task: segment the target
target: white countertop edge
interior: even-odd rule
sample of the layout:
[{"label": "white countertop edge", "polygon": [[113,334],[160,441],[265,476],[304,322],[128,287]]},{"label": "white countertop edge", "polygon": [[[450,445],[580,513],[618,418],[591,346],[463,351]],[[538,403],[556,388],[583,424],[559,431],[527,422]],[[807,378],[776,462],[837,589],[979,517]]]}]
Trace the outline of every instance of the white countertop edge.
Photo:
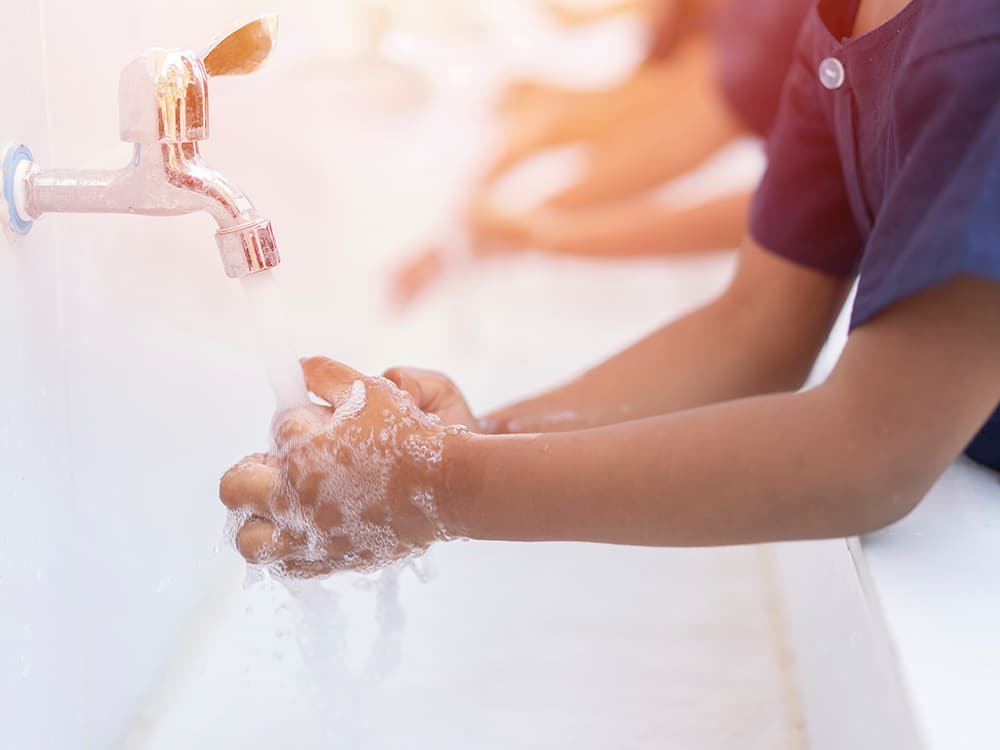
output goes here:
[{"label": "white countertop edge", "polygon": [[994,716],[1000,691],[1000,475],[962,458],[950,466],[911,515],[886,530],[847,543],[873,612],[880,613],[897,661],[901,679],[927,750],[994,750],[1000,746],[1000,725]]}]

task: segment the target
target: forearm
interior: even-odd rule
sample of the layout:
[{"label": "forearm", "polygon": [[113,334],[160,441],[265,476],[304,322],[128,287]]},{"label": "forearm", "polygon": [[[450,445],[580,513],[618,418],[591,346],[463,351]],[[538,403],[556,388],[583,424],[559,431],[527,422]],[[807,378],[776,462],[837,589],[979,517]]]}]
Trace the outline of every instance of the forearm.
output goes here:
[{"label": "forearm", "polygon": [[668,254],[738,247],[742,239],[751,195],[747,193],[738,193],[710,200],[690,207],[676,208],[648,199],[633,200],[605,207],[562,212],[543,209],[528,217],[528,232],[538,235],[529,243],[541,249],[561,254],[591,257],[624,257]]},{"label": "forearm", "polygon": [[865,441],[839,439],[851,432],[850,416],[824,404],[823,390],[806,393],[767,396],[597,429],[550,435],[466,436],[455,447],[451,469],[450,519],[456,534],[470,538],[516,540],[571,540],[659,546],[697,546],[847,536],[880,528],[905,514],[923,493],[927,466],[911,473],[896,471],[898,463],[865,455]]},{"label": "forearm", "polygon": [[727,323],[736,322],[724,302],[717,302],[696,311],[657,331],[615,356],[564,385],[543,394],[495,411],[484,418],[494,432],[501,433],[565,431],[610,424],[689,408],[757,393],[796,387],[799,377],[781,372],[780,363],[769,363],[753,350],[753,339],[736,335]]},{"label": "forearm", "polygon": [[601,143],[621,132],[626,124],[657,116],[665,93],[677,90],[678,66],[671,60],[644,65],[622,82],[603,89],[562,88],[533,82],[523,82],[510,87],[506,142],[484,175],[484,185],[488,187],[507,170],[526,157],[541,150],[571,143]]},{"label": "forearm", "polygon": [[807,392],[759,396],[613,426],[551,435],[456,436],[445,450],[445,513],[456,534],[486,539],[573,540],[655,545],[714,545],[854,535],[880,528],[906,515],[982,426],[1000,399],[1000,353],[994,341],[1000,318],[1000,287],[992,280],[958,277],[897,302],[851,334],[837,367],[824,384]]},{"label": "forearm", "polygon": [[729,289],[716,301],[673,322],[562,387],[486,415],[485,422],[491,432],[554,432],[604,425],[666,413],[757,394],[798,389],[804,381],[847,292],[847,283],[790,264],[748,242],[742,253],[737,274]]},{"label": "forearm", "polygon": [[547,205],[562,209],[583,207],[626,198],[663,184],[698,167],[722,146],[744,131],[745,127],[733,113],[716,85],[709,44],[703,40],[693,40],[683,45],[676,62],[663,72],[657,90],[636,91],[633,114],[620,116],[606,136],[590,144],[586,163],[576,182],[550,198]]}]

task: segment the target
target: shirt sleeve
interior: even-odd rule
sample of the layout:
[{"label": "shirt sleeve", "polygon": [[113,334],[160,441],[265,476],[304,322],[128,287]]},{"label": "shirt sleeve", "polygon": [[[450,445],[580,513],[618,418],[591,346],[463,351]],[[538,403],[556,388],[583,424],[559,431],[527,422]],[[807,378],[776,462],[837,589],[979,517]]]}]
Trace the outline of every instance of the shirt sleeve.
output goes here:
[{"label": "shirt sleeve", "polygon": [[863,241],[852,212],[842,170],[838,148],[820,93],[821,89],[815,70],[809,70],[800,51],[789,69],[774,126],[767,143],[768,167],[751,205],[749,224],[750,234],[758,244],[772,252],[806,267],[840,277],[851,277],[856,271]]},{"label": "shirt sleeve", "polygon": [[753,2],[726,2],[713,18],[711,28],[715,66],[716,82],[730,107],[747,128],[765,138],[772,129],[780,103],[783,84],[795,54],[800,27],[814,0],[753,0]]},{"label": "shirt sleeve", "polygon": [[861,324],[896,301],[964,273],[1000,281],[1000,50],[995,39],[965,45],[923,58],[905,69],[894,100],[897,152],[887,156],[898,161],[897,170],[875,220],[861,268],[852,326]]}]

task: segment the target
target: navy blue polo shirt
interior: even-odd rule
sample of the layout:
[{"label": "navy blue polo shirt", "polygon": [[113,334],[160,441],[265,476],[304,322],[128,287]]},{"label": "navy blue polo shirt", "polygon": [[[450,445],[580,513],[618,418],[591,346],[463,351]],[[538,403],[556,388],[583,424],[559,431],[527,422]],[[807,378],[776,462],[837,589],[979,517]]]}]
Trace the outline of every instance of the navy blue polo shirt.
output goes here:
[{"label": "navy blue polo shirt", "polygon": [[[858,327],[892,303],[963,273],[1000,281],[1000,3],[995,0],[912,0],[898,15],[874,30],[850,39],[859,0],[822,0],[808,12],[799,35],[795,58],[787,76],[777,119],[768,142],[768,167],[751,207],[750,232],[760,246],[811,269],[846,278],[859,277],[850,327]],[[1000,410],[996,411],[966,451],[974,459],[1000,470]]]}]

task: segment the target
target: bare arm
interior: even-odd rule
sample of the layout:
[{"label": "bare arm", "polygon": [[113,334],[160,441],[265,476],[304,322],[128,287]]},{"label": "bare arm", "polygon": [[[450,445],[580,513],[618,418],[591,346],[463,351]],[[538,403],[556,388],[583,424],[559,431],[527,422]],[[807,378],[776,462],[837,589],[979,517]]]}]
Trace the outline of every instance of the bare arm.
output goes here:
[{"label": "bare arm", "polygon": [[489,414],[483,419],[497,432],[540,432],[577,429],[651,416],[757,394],[798,389],[805,380],[849,289],[847,283],[788,262],[747,241],[742,251],[737,274],[727,291],[716,301],[656,331],[633,346],[560,388]]},{"label": "bare arm", "polygon": [[448,521],[454,533],[473,538],[521,540],[575,540],[652,545],[711,545],[854,535],[892,523],[912,509],[951,460],[962,450],[1000,399],[1000,351],[995,342],[1000,324],[1000,289],[991,282],[961,277],[898,303],[853,333],[839,365],[827,383],[808,392],[755,397],[609,427],[550,435],[456,436],[450,442]]},{"label": "bare arm", "polygon": [[[855,535],[888,525],[908,513],[1000,402],[1000,350],[995,341],[1000,322],[1000,285],[961,276],[893,305],[852,334],[839,364],[828,382],[810,391],[738,398],[702,407],[694,404],[721,392],[751,388],[755,374],[771,371],[737,359],[732,381],[709,372],[702,384],[690,375],[670,379],[672,413],[607,426],[552,434],[480,435],[426,417],[416,404],[424,403],[442,413],[464,405],[453,386],[428,394],[397,372],[399,388],[322,357],[304,362],[308,387],[330,406],[312,405],[284,413],[275,426],[275,454],[250,456],[224,475],[219,494],[226,505],[249,518],[236,537],[246,559],[279,565],[285,575],[321,575],[347,568],[373,569],[449,535],[502,540],[570,540],[665,546],[733,544]],[[792,320],[821,317],[815,305],[783,312]],[[773,331],[775,341],[810,330],[800,324]],[[645,388],[647,405],[662,407],[641,373],[632,380]],[[683,341],[673,325],[662,332],[669,350]],[[773,362],[788,350],[758,337]],[[700,350],[701,363],[725,361],[710,348]],[[732,348],[743,349],[738,334],[721,330]],[[316,533],[301,534],[302,518],[314,520]],[[769,320],[758,305],[751,305],[753,321]],[[364,513],[361,527],[343,512]],[[448,393],[459,401],[434,403]]]},{"label": "bare arm", "polygon": [[653,66],[650,82],[656,79],[657,86],[635,87],[630,112],[624,109],[612,110],[618,115],[610,127],[590,144],[586,164],[575,182],[548,200],[548,205],[562,209],[583,207],[622,199],[662,184],[697,167],[718,149],[744,131],[745,127],[732,111],[717,84],[712,47],[707,39],[693,37],[680,44],[668,62]]},{"label": "bare arm", "polygon": [[626,82],[601,91],[576,91],[545,88],[533,83],[513,88],[505,108],[508,119],[504,144],[485,174],[481,192],[487,196],[500,176],[529,155],[560,144],[586,142],[586,163],[574,183],[549,199],[549,205],[560,208],[577,208],[626,198],[666,182],[698,166],[722,146],[746,129],[734,115],[716,83],[712,49],[704,34],[696,34],[682,42],[668,58],[641,67]]},{"label": "bare arm", "polygon": [[604,20],[617,15],[629,13],[635,13],[652,17],[661,12],[660,3],[649,0],[617,0],[611,3],[594,7],[581,7],[565,4],[551,0],[545,0],[542,4],[545,9],[563,25],[569,27],[585,25]]},{"label": "bare arm", "polygon": [[733,193],[687,207],[677,208],[646,197],[629,199],[606,205],[578,209],[560,210],[545,206],[521,214],[505,215],[487,207],[477,217],[481,224],[486,224],[488,240],[515,247],[519,245],[563,255],[616,258],[658,255],[735,248],[744,236],[751,193]]}]

